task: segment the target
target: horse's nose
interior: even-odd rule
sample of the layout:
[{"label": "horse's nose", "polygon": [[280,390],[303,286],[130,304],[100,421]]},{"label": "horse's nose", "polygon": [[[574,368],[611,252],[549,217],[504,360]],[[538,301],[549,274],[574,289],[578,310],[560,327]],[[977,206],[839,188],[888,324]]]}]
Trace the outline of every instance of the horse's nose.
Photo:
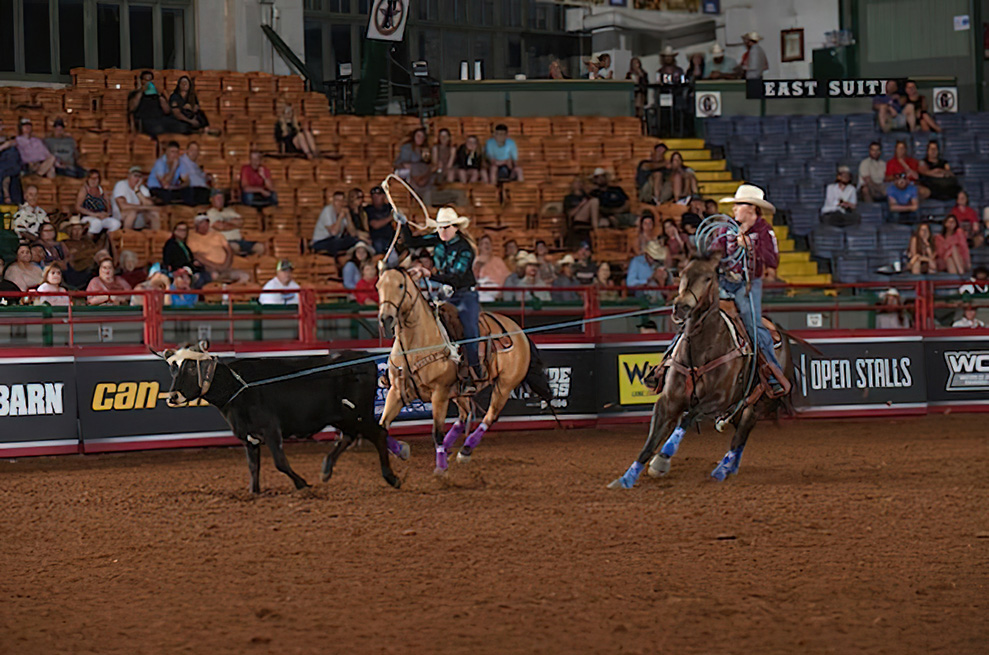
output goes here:
[{"label": "horse's nose", "polygon": [[674,305],[674,314],[677,319],[681,320],[685,319],[691,308],[686,303],[680,302],[676,302]]}]

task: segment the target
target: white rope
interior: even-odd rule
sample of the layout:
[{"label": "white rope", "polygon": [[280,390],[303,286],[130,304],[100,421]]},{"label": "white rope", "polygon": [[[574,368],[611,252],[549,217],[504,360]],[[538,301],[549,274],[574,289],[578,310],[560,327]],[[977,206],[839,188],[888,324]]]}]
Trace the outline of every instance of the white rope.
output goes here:
[{"label": "white rope", "polygon": [[[426,225],[420,225],[407,218],[407,223],[420,230],[430,229],[430,217],[428,209],[419,195],[407,182],[397,175],[390,173],[385,177],[380,186],[381,186],[392,209],[392,216],[394,221],[395,213],[399,211],[395,202],[390,192],[389,183],[390,178],[396,180],[408,190],[413,198],[420,206],[424,214],[426,221]],[[394,251],[399,235],[400,229],[396,228],[392,241],[383,258],[379,263],[379,272],[383,269],[386,263]]]}]

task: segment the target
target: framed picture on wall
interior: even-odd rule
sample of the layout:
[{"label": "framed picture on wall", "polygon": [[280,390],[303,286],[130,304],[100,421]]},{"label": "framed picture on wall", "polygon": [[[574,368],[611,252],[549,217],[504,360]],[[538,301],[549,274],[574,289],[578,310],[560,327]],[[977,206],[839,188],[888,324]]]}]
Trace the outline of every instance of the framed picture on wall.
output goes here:
[{"label": "framed picture on wall", "polygon": [[781,30],[781,48],[781,62],[803,61],[805,57],[804,50],[804,28],[793,28],[795,29]]}]

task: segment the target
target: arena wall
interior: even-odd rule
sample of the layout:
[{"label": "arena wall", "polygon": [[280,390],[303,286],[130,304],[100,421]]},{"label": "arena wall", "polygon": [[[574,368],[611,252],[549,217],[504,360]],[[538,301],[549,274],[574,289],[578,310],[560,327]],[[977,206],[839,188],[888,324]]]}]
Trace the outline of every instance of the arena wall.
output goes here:
[{"label": "arena wall", "polygon": [[[165,402],[170,381],[166,365],[145,350],[112,348],[77,350],[39,349],[9,350],[0,355],[0,457],[236,444],[217,410],[204,404],[170,409]],[[794,408],[798,417],[834,417],[908,415],[951,410],[989,411],[989,334],[975,334],[967,330],[915,333],[871,331],[815,333],[807,337],[819,353],[799,345],[794,347],[795,370]],[[607,335],[593,339],[566,337],[538,339],[554,394],[553,408],[563,425],[586,427],[602,424],[647,421],[653,398],[641,383],[642,377],[659,359],[669,340],[648,335]],[[519,389],[509,403],[496,429],[554,428],[556,424],[550,407]],[[398,434],[428,433],[429,405],[418,402],[404,409],[394,430]],[[266,343],[217,354],[272,357],[326,352],[282,349]],[[387,350],[376,346],[368,350],[380,355]],[[360,348],[361,342],[333,345]],[[385,390],[379,390],[379,405],[383,404]]]}]

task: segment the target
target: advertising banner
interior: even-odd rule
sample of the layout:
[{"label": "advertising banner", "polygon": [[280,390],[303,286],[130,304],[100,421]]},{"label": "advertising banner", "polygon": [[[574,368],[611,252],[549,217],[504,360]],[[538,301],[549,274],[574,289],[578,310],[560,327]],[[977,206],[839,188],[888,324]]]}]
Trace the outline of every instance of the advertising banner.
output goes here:
[{"label": "advertising banner", "polygon": [[956,404],[989,404],[989,341],[987,337],[972,337],[954,337],[930,338],[925,340],[925,360],[927,369],[928,395],[931,405]]},{"label": "advertising banner", "polygon": [[28,454],[31,449],[43,448],[49,452],[76,452],[78,448],[76,425],[76,407],[74,369],[71,357],[7,359],[0,368],[0,452],[7,456],[16,456],[20,453]]},{"label": "advertising banner", "polygon": [[823,81],[814,79],[790,80],[748,79],[746,83],[746,95],[747,99],[810,98],[854,98],[878,96],[885,92],[885,79],[840,79]]}]

